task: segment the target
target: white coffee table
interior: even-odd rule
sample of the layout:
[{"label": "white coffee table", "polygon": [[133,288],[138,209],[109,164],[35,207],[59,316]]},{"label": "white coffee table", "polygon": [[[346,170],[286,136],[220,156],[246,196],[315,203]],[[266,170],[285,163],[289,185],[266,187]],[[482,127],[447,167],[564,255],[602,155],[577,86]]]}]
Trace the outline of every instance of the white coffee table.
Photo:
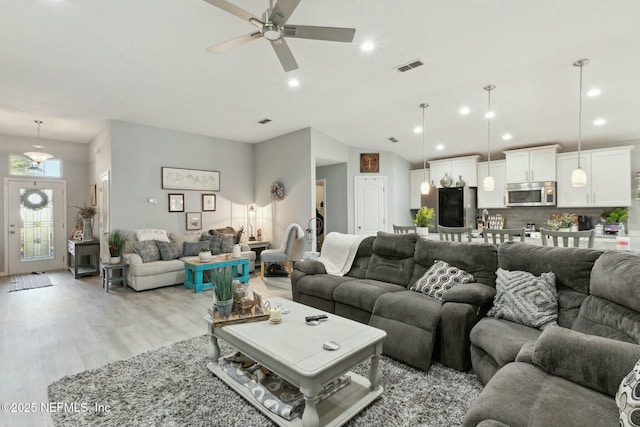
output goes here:
[{"label": "white coffee table", "polygon": [[[211,319],[207,317],[211,339],[209,357],[212,361],[207,365],[211,371],[276,423],[282,426],[341,426],[383,393],[378,357],[382,352],[382,342],[387,335],[384,331],[310,307],[280,298],[269,298],[271,304],[281,304],[283,308],[289,308],[290,313],[282,315],[283,321],[279,324],[264,321],[224,326],[220,328],[213,328]],[[305,397],[305,409],[302,417],[289,421],[271,412],[254,399],[249,390],[229,377],[217,363],[220,354],[217,339],[222,339],[243,353],[298,387]],[[351,378],[351,384],[318,403],[317,396],[323,385],[348,372]],[[367,359],[371,359],[368,379],[348,371]],[[327,314],[329,318],[316,326],[307,326],[304,317],[316,314]],[[322,344],[327,341],[335,341],[342,347],[336,351],[324,350]]]}]

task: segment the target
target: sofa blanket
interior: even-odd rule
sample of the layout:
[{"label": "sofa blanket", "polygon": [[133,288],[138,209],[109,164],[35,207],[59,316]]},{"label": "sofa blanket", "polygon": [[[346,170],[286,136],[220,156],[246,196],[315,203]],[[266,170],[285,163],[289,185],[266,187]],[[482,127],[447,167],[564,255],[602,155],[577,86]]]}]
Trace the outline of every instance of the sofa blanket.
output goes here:
[{"label": "sofa blanket", "polygon": [[321,255],[318,259],[325,267],[326,273],[341,276],[345,275],[351,268],[360,244],[367,236],[361,235],[352,235],[335,232],[330,232],[326,237],[323,243]]}]

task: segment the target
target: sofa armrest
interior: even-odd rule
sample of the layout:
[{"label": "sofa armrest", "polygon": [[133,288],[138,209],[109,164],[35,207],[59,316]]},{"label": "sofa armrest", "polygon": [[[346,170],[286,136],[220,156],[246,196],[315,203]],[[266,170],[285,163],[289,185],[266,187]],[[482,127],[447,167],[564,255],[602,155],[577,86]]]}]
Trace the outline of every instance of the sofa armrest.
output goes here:
[{"label": "sofa armrest", "polygon": [[535,341],[531,341],[523,344],[515,359],[516,362],[523,362],[533,364],[533,357]]},{"label": "sofa armrest", "polygon": [[640,358],[640,346],[608,338],[585,334],[565,328],[556,326],[548,326],[542,333],[535,343],[533,357],[533,362],[548,373],[558,376],[613,397],[616,393],[622,379],[629,373]]},{"label": "sofa armrest", "polygon": [[322,274],[326,274],[326,270],[324,264],[316,260],[301,260],[303,261],[296,262],[294,266],[294,270],[298,270],[306,275]]},{"label": "sofa armrest", "polygon": [[445,292],[443,296],[443,303],[452,302],[465,303],[481,307],[490,307],[493,301],[496,291],[493,287],[479,283],[467,283],[458,285]]},{"label": "sofa armrest", "polygon": [[138,264],[142,264],[143,263],[142,259],[139,254],[133,253],[126,253],[123,255],[123,259],[130,265]]}]

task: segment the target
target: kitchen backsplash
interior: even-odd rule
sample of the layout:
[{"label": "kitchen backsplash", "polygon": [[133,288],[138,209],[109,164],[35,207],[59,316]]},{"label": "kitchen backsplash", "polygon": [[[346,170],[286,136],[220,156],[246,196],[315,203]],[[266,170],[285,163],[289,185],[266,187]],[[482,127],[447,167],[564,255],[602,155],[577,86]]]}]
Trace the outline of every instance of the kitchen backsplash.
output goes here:
[{"label": "kitchen backsplash", "polygon": [[[513,207],[515,208],[493,209],[488,209],[489,214],[501,214],[505,219],[504,228],[513,228],[524,227],[530,222],[535,223],[536,229],[540,229],[541,227],[548,228],[547,221],[552,215],[566,213],[572,213],[578,215],[584,215],[591,218],[592,227],[596,225],[600,220],[601,213],[612,208],[567,208],[545,207]],[[478,209],[478,214],[482,215],[482,209]]]}]

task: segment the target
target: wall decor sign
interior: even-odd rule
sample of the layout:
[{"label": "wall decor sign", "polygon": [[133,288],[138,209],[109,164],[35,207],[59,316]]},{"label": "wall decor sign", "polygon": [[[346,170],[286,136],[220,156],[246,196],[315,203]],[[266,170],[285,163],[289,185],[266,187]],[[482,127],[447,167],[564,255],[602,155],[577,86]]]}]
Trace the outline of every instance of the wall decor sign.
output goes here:
[{"label": "wall decor sign", "polygon": [[360,173],[379,173],[379,153],[360,153]]},{"label": "wall decor sign", "polygon": [[220,191],[220,172],[214,171],[162,167],[162,189],[190,190],[211,191]]},{"label": "wall decor sign", "polygon": [[187,212],[186,215],[186,230],[200,230],[202,227],[202,213],[200,212]]},{"label": "wall decor sign", "polygon": [[171,212],[184,212],[184,194],[177,194],[173,193],[175,194],[169,194],[168,197],[168,207],[169,205],[168,211]]},{"label": "wall decor sign", "polygon": [[216,195],[214,194],[202,194],[202,211],[215,211],[216,209]]}]

